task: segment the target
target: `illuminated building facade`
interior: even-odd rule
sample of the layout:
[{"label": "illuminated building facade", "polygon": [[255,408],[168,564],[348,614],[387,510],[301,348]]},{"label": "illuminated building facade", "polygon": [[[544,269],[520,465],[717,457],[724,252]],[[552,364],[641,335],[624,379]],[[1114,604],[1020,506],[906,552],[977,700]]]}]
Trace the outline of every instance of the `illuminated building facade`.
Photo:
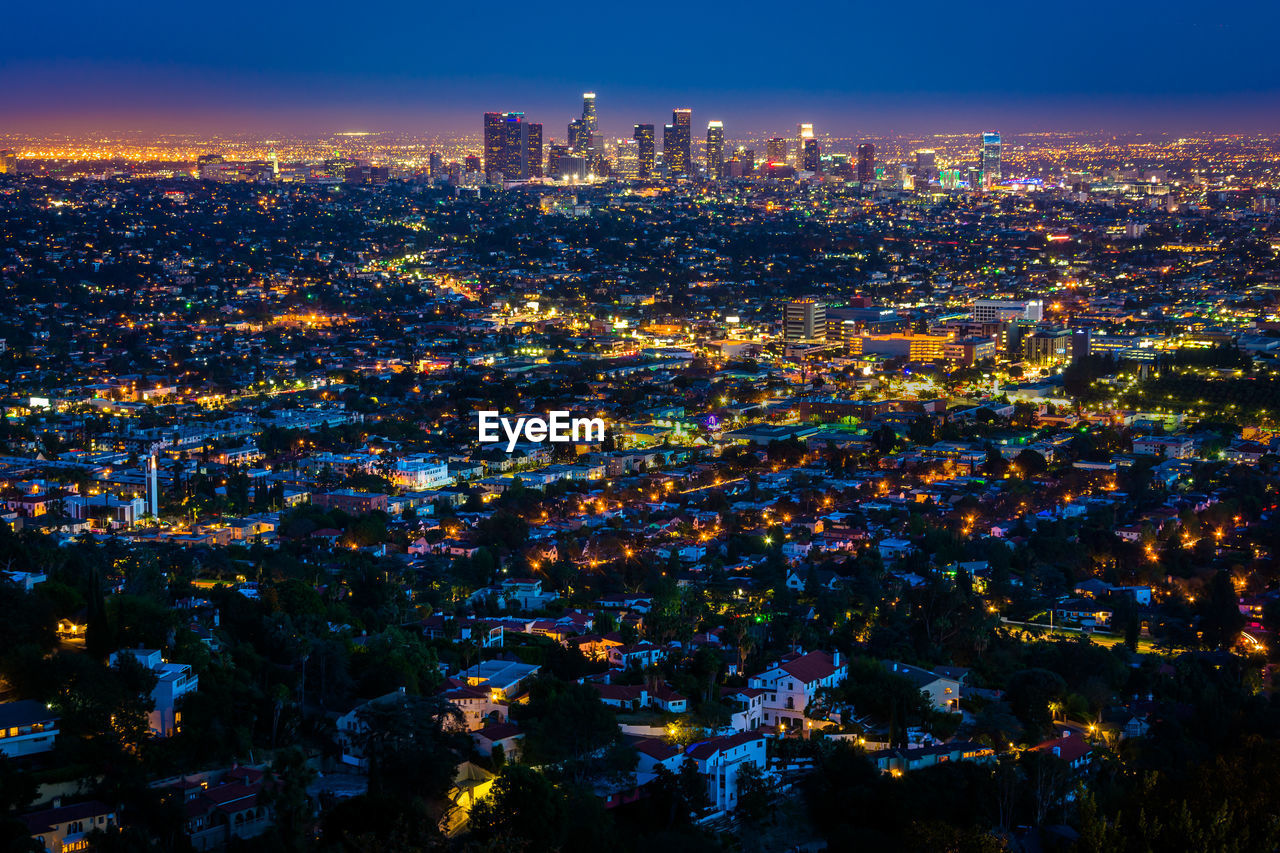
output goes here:
[{"label": "illuminated building facade", "polygon": [[639,146],[636,140],[619,139],[616,143],[614,161],[614,171],[617,176],[627,179],[634,179],[638,177],[640,168],[638,152]]},{"label": "illuminated building facade", "polygon": [[801,167],[804,171],[816,173],[821,171],[821,166],[820,147],[818,141],[813,138],[803,140],[801,152]]},{"label": "illuminated building facade", "polygon": [[980,165],[981,181],[981,188],[987,189],[1001,182],[1001,165],[1002,143],[1000,132],[984,132],[982,136],[982,144]]},{"label": "illuminated building facade", "polygon": [[826,305],[810,297],[787,302],[784,310],[783,325],[784,340],[789,341],[814,340],[825,340],[827,334]]},{"label": "illuminated building facade", "polygon": [[691,109],[674,109],[672,123],[664,127],[664,162],[669,173],[673,175],[689,175],[691,166]]},{"label": "illuminated building facade", "polygon": [[633,130],[633,139],[637,145],[638,177],[643,179],[652,177],[655,159],[655,143],[654,124],[636,124]]},{"label": "illuminated building facade", "polygon": [[874,182],[876,178],[875,169],[875,146],[871,143],[860,143],[857,148],[857,180],[865,185]]},{"label": "illuminated building facade", "polygon": [[724,140],[723,123],[719,121],[712,121],[708,123],[706,143],[706,165],[707,177],[713,179],[719,179],[723,177],[724,156]]}]

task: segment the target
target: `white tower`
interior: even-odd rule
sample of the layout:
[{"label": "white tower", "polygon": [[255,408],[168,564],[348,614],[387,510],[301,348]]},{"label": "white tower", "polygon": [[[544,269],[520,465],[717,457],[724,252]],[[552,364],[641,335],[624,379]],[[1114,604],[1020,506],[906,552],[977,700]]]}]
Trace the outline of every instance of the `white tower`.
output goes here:
[{"label": "white tower", "polygon": [[158,463],[157,458],[153,452],[148,458],[147,470],[148,478],[148,506],[150,513],[154,519],[159,520],[158,497]]}]

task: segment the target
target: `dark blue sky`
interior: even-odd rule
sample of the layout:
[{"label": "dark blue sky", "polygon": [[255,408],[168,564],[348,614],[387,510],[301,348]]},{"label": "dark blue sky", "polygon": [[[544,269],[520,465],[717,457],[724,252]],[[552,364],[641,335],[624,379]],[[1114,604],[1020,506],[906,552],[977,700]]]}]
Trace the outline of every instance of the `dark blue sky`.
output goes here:
[{"label": "dark blue sky", "polygon": [[179,3],[141,0],[113,3],[74,1],[58,4],[21,3],[7,7],[0,61],[0,130],[164,129],[275,132],[386,128],[419,132],[477,130],[483,109],[523,109],[560,138],[583,90],[597,90],[604,132],[620,132],[639,120],[661,124],[673,105],[693,107],[696,128],[712,117],[725,120],[727,134],[793,129],[796,121],[813,120],[821,131],[851,134],[1000,127],[1008,132],[1043,129],[1280,129],[1280,2],[1271,0],[1016,3],[1010,0],[761,3],[513,2],[262,2]]}]

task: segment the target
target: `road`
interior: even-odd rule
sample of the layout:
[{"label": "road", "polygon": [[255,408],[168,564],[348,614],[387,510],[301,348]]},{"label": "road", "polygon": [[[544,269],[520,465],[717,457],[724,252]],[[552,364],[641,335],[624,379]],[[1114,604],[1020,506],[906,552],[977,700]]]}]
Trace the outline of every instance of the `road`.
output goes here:
[{"label": "road", "polygon": [[[1124,644],[1124,638],[1119,635],[1095,631],[1085,632],[1081,629],[1062,626],[1050,626],[1038,623],[1020,622],[1001,617],[1000,623],[1051,636],[1060,635],[1064,640],[1068,634],[1087,634],[1091,641],[1108,648]],[[1156,651],[1153,643],[1149,637],[1139,637],[1137,653],[1142,654],[1148,654]]]}]

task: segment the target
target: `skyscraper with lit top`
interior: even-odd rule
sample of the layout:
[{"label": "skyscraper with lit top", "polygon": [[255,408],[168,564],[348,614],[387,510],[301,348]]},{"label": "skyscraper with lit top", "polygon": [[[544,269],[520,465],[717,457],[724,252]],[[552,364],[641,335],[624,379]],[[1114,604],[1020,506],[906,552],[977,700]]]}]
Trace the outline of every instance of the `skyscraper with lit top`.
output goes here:
[{"label": "skyscraper with lit top", "polygon": [[724,153],[724,142],[723,121],[714,120],[709,122],[707,130],[706,147],[706,169],[708,178],[717,180],[723,177]]},{"label": "skyscraper with lit top", "polygon": [[982,133],[982,144],[980,160],[981,188],[988,189],[1000,183],[1002,177],[1001,168],[1002,140],[999,132],[992,131]]},{"label": "skyscraper with lit top", "polygon": [[673,122],[664,128],[664,161],[669,173],[673,175],[688,175],[691,170],[691,110],[686,108],[673,109]]},{"label": "skyscraper with lit top", "polygon": [[524,121],[524,113],[520,112],[484,113],[484,169],[487,179],[494,180],[499,173],[506,180],[524,180],[542,175],[543,136],[541,124]]}]

